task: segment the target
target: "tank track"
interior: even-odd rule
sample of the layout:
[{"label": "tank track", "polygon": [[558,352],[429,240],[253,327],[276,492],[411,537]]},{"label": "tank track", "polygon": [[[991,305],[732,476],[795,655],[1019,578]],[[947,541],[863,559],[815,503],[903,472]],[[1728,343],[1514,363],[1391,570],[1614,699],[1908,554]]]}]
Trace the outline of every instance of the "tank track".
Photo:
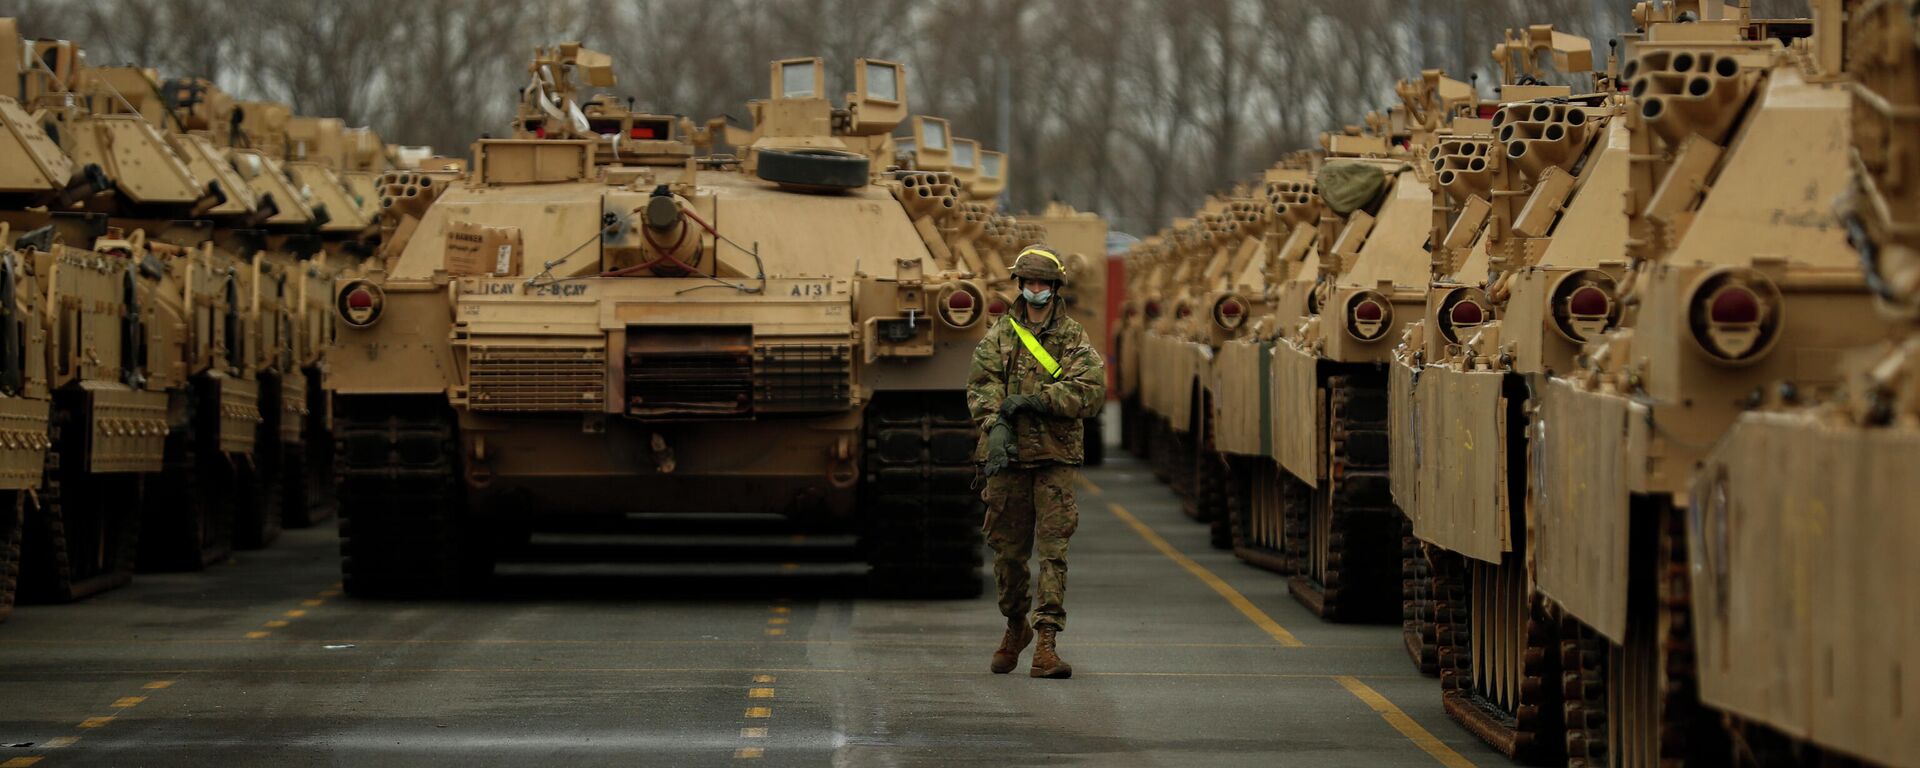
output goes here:
[{"label": "tank track", "polygon": [[1209,544],[1216,549],[1230,549],[1232,545],[1232,524],[1226,509],[1227,479],[1224,458],[1214,448],[1213,420],[1206,416],[1210,405],[1203,398],[1196,407],[1196,426],[1190,433],[1190,442],[1194,449],[1191,455],[1191,492],[1184,501],[1183,509],[1191,519],[1209,526]]},{"label": "tank track", "polygon": [[883,595],[943,598],[972,598],[981,594],[983,504],[972,486],[976,471],[972,459],[977,437],[964,400],[959,393],[882,393],[868,408],[863,424],[865,443],[861,505],[864,533],[862,546],[870,565],[870,585]]},{"label": "tank track", "polygon": [[1146,458],[1148,448],[1145,421],[1137,395],[1120,401],[1120,447],[1138,458]]},{"label": "tank track", "polygon": [[22,571],[23,597],[39,602],[70,602],[127,584],[133,575],[139,537],[139,505],[125,502],[139,498],[138,476],[129,474],[88,475],[84,470],[84,443],[71,433],[74,410],[68,393],[57,395],[49,426],[53,449],[47,451],[38,503],[25,514]]},{"label": "tank track", "polygon": [[24,524],[24,502],[27,495],[25,491],[9,491],[0,494],[0,622],[4,622],[11,614],[16,602],[22,550],[21,543]]},{"label": "tank track", "polygon": [[1413,534],[1411,520],[1402,516],[1402,580],[1403,603],[1402,622],[1404,643],[1410,658],[1417,670],[1426,675],[1439,675],[1435,628],[1432,566],[1418,539]]},{"label": "tank track", "polygon": [[252,456],[231,456],[231,489],[234,499],[234,546],[239,549],[259,549],[270,545],[282,531],[283,505],[277,481],[285,459],[279,433],[280,420],[283,416],[280,381],[274,375],[263,375],[259,381],[261,422],[256,426]]},{"label": "tank track", "polygon": [[1291,537],[1299,535],[1301,529],[1288,518],[1290,506],[1304,508],[1306,501],[1298,498],[1289,502],[1289,492],[1296,497],[1307,487],[1264,460],[1243,459],[1230,460],[1225,511],[1232,523],[1233,551],[1237,558],[1251,565],[1287,576],[1298,573],[1297,561],[1291,553]]},{"label": "tank track", "polygon": [[1083,420],[1083,466],[1099,466],[1104,464],[1106,446],[1105,441],[1105,422],[1104,417],[1096,417]]},{"label": "tank track", "polygon": [[[1628,640],[1624,646],[1614,644],[1570,617],[1562,622],[1561,656],[1567,754],[1570,766],[1663,766],[1727,764],[1731,754],[1727,733],[1698,702],[1691,620],[1685,516],[1665,500],[1635,499],[1635,552],[1631,557],[1636,572],[1646,571],[1653,584],[1630,584]],[[1654,531],[1644,538],[1636,533],[1643,523]],[[1652,560],[1651,568],[1640,565]]]},{"label": "tank track", "polygon": [[1606,639],[1575,619],[1563,616],[1560,621],[1561,682],[1564,719],[1566,725],[1565,748],[1569,768],[1604,768],[1607,764],[1607,675],[1606,664],[1610,646]]},{"label": "tank track", "polygon": [[[1501,637],[1475,638],[1473,618],[1475,593],[1472,583],[1476,566],[1483,574],[1482,592],[1496,592],[1495,577],[1524,578],[1519,556],[1510,554],[1501,566],[1471,563],[1463,555],[1440,553],[1434,566],[1436,639],[1441,643],[1437,655],[1445,711],[1474,735],[1507,756],[1524,764],[1549,765],[1564,762],[1566,740],[1563,728],[1565,713],[1560,697],[1560,642],[1543,597],[1521,584],[1526,605],[1493,606],[1504,614],[1488,622],[1512,631]],[[1477,670],[1475,658],[1504,655],[1513,645],[1520,645],[1518,668],[1510,670]],[[1504,674],[1516,675],[1508,695],[1484,689],[1483,676],[1497,679]],[[1497,601],[1500,596],[1489,594],[1487,599]]]},{"label": "tank track", "polygon": [[1388,476],[1387,397],[1385,379],[1377,375],[1341,375],[1328,378],[1329,476],[1314,493],[1313,517],[1307,543],[1324,560],[1323,575],[1316,579],[1314,569],[1303,562],[1301,572],[1290,580],[1290,591],[1304,605],[1324,619],[1339,621],[1394,621],[1400,614],[1400,513],[1392,506]]},{"label": "tank track", "polygon": [[470,543],[483,540],[467,515],[460,471],[458,434],[453,414],[438,397],[342,397],[336,424],[336,473],[338,478],[343,584],[349,594],[368,597],[439,596],[454,593],[485,579],[492,566],[488,552]]},{"label": "tank track", "polygon": [[337,500],[334,496],[333,477],[333,438],[326,421],[327,394],[322,388],[318,370],[306,370],[308,399],[303,441],[286,445],[281,480],[283,504],[283,526],[291,528],[310,527],[333,518],[337,511]]},{"label": "tank track", "polygon": [[232,501],[227,485],[232,465],[218,448],[218,405],[197,381],[176,396],[177,423],[173,424],[165,441],[162,474],[149,480],[149,493],[142,507],[143,534],[138,562],[142,570],[201,570],[225,559],[232,553],[233,520]]}]

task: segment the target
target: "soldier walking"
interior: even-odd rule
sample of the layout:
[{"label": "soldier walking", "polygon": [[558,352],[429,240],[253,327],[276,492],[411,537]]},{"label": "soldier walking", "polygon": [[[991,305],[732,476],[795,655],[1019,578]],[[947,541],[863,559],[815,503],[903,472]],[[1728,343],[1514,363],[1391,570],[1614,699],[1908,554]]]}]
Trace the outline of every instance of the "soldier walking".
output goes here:
[{"label": "soldier walking", "polygon": [[[1062,310],[1058,292],[1066,283],[1059,255],[1037,244],[1020,252],[1010,272],[1020,281],[1021,298],[976,347],[968,382],[969,411],[982,434],[979,453],[986,481],[983,497],[987,508],[984,530],[995,553],[994,565],[1000,611],[1007,619],[1006,631],[989,667],[996,675],[1012,671],[1027,645],[1038,635],[1030,676],[1038,678],[1068,678],[1073,669],[1056,654],[1056,634],[1064,629],[1068,541],[1078,525],[1073,484],[1083,457],[1083,420],[1098,415],[1105,400],[1105,364],[1083,328]],[[1040,563],[1036,603],[1028,561],[1036,553]]]}]

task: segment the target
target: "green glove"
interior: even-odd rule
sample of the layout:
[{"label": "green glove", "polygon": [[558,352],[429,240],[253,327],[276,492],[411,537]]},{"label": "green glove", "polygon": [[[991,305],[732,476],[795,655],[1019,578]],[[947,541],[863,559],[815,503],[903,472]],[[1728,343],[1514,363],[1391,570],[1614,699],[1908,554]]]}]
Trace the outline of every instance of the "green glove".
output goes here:
[{"label": "green glove", "polygon": [[999,409],[999,414],[1002,419],[1009,419],[1021,412],[1039,414],[1045,412],[1044,403],[1038,396],[1027,394],[1015,394],[1005,398]]},{"label": "green glove", "polygon": [[1013,430],[1005,421],[1001,421],[989,430],[987,437],[987,451],[983,471],[984,476],[991,477],[1005,469],[1012,459],[1014,438]]}]

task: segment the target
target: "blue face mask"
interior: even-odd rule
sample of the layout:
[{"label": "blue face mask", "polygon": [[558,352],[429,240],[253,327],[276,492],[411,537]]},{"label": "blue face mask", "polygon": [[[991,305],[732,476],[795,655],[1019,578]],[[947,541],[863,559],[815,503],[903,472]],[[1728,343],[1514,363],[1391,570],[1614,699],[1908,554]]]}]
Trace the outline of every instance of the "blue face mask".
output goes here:
[{"label": "blue face mask", "polygon": [[1051,290],[1044,290],[1037,293],[1026,289],[1022,289],[1021,294],[1022,298],[1031,305],[1038,307],[1044,306],[1050,301],[1052,294]]}]

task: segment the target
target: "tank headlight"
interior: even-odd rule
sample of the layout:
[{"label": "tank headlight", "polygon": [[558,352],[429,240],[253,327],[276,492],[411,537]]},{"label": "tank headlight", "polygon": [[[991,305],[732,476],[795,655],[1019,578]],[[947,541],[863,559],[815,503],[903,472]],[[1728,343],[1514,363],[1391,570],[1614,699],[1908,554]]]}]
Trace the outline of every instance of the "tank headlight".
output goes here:
[{"label": "tank headlight", "polygon": [[1440,305],[1436,321],[1443,336],[1449,343],[1460,344],[1461,332],[1476,328],[1494,319],[1495,314],[1483,292],[1476,288],[1458,288],[1449,292]]},{"label": "tank headlight", "polygon": [[968,283],[959,283],[948,286],[944,289],[937,304],[937,312],[942,321],[951,327],[964,329],[971,326],[979,320],[982,314],[980,310],[986,303],[978,288]]},{"label": "tank headlight", "polygon": [[1374,341],[1384,337],[1391,326],[1393,313],[1390,301],[1383,295],[1374,291],[1361,291],[1352,295],[1346,302],[1347,330],[1355,338],[1362,341]]},{"label": "tank headlight", "polygon": [[1011,306],[1011,302],[1003,296],[994,296],[986,302],[986,313],[989,318],[996,319],[1007,314]]},{"label": "tank headlight", "polygon": [[1145,306],[1145,314],[1148,319],[1156,319],[1160,317],[1162,313],[1162,307],[1159,301],[1155,300],[1149,300]]},{"label": "tank headlight", "polygon": [[356,328],[365,328],[374,324],[381,316],[384,304],[384,292],[377,284],[364,280],[355,280],[343,285],[337,300],[337,310],[344,323]]},{"label": "tank headlight", "polygon": [[1242,327],[1245,323],[1249,314],[1249,303],[1244,299],[1233,294],[1219,298],[1215,303],[1212,310],[1212,318],[1217,327],[1229,331],[1235,331]]},{"label": "tank headlight", "polygon": [[1759,358],[1769,350],[1778,337],[1784,303],[1780,292],[1771,280],[1752,270],[1736,268],[1713,271],[1702,277],[1690,292],[1688,302],[1688,321],[1693,337],[1705,352],[1723,362],[1745,362]]},{"label": "tank headlight", "polygon": [[1550,311],[1555,326],[1563,336],[1577,344],[1596,338],[1619,321],[1619,303],[1614,299],[1615,283],[1611,276],[1596,270],[1577,270],[1562,276],[1550,292]]}]

